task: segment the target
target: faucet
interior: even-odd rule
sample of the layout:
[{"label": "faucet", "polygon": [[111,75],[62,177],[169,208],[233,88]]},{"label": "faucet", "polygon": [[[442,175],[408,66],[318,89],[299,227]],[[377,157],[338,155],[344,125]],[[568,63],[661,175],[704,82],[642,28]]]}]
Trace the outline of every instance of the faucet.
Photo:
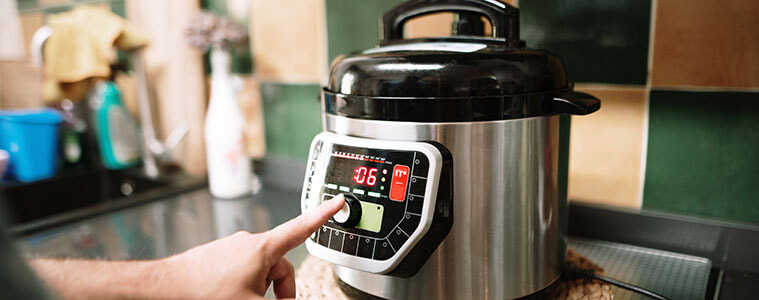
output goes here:
[{"label": "faucet", "polygon": [[140,125],[143,137],[143,170],[146,176],[150,178],[155,178],[160,175],[156,159],[166,160],[170,160],[170,150],[174,149],[189,131],[189,126],[183,121],[172,130],[165,142],[160,142],[156,137],[152,116],[151,105],[147,80],[147,73],[145,69],[143,58],[142,47],[131,51],[134,72],[137,79],[137,89]]},{"label": "faucet", "polygon": [[[146,176],[150,178],[157,178],[160,174],[158,166],[158,161],[169,161],[171,158],[170,152],[180,143],[189,131],[189,127],[186,122],[180,122],[171,132],[164,142],[159,141],[156,137],[155,127],[153,122],[150,98],[147,79],[147,73],[145,69],[142,50],[144,46],[130,51],[133,59],[133,68],[137,81],[137,87],[139,118],[140,126],[143,139],[142,155],[143,165],[143,171]],[[43,49],[45,41],[53,34],[51,26],[44,25],[34,32],[31,42],[31,61],[37,66],[42,66],[43,62]]]}]

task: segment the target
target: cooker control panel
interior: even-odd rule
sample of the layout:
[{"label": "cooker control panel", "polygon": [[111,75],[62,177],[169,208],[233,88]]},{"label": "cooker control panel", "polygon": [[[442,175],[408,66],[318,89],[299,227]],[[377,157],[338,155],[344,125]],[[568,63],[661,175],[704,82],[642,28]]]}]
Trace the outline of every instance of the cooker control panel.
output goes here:
[{"label": "cooker control panel", "polygon": [[341,195],[346,199],[343,208],[307,240],[306,247],[311,254],[333,263],[367,272],[407,277],[416,273],[449,232],[453,221],[452,163],[450,153],[442,145],[431,142],[390,141],[350,137],[328,133],[321,133],[315,137],[311,147],[301,201],[301,209],[305,212],[334,197]]}]

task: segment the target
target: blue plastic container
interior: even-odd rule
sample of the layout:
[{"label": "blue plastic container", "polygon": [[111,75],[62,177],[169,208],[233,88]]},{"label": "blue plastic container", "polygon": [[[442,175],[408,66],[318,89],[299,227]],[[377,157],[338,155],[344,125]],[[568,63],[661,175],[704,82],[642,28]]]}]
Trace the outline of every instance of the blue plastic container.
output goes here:
[{"label": "blue plastic container", "polygon": [[0,149],[5,150],[11,155],[7,172],[11,179],[25,182],[43,179],[52,176],[56,173],[58,141],[58,128],[62,118],[56,110],[49,109],[0,111]]}]

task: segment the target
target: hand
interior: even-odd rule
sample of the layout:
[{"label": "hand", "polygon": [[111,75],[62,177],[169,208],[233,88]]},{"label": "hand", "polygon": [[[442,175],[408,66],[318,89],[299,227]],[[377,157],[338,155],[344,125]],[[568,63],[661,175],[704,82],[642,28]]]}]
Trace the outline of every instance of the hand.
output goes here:
[{"label": "hand", "polygon": [[149,261],[105,261],[66,259],[32,259],[29,264],[45,282],[50,287],[63,299],[261,299],[273,281],[275,295],[279,298],[295,298],[294,270],[292,264],[284,258],[284,254],[304,241],[343,206],[344,198],[339,196],[300,216],[266,232],[255,234],[240,232],[168,258]]},{"label": "hand", "polygon": [[285,253],[301,244],[343,206],[344,201],[343,197],[336,197],[316,208],[269,231],[255,234],[241,232],[189,250],[166,260],[167,264],[179,284],[187,294],[180,294],[182,299],[261,299],[272,282],[276,298],[295,298],[294,267],[284,256]]}]

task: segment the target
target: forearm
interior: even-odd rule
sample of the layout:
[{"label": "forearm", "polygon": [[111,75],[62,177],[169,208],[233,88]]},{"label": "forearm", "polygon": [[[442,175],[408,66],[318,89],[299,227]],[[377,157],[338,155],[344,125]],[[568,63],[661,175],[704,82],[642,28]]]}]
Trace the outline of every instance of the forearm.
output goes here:
[{"label": "forearm", "polygon": [[166,260],[136,261],[106,261],[63,259],[35,259],[30,261],[31,266],[46,284],[64,299],[116,299],[177,298],[178,295],[170,295],[176,291],[176,287],[170,286],[171,276]]}]

